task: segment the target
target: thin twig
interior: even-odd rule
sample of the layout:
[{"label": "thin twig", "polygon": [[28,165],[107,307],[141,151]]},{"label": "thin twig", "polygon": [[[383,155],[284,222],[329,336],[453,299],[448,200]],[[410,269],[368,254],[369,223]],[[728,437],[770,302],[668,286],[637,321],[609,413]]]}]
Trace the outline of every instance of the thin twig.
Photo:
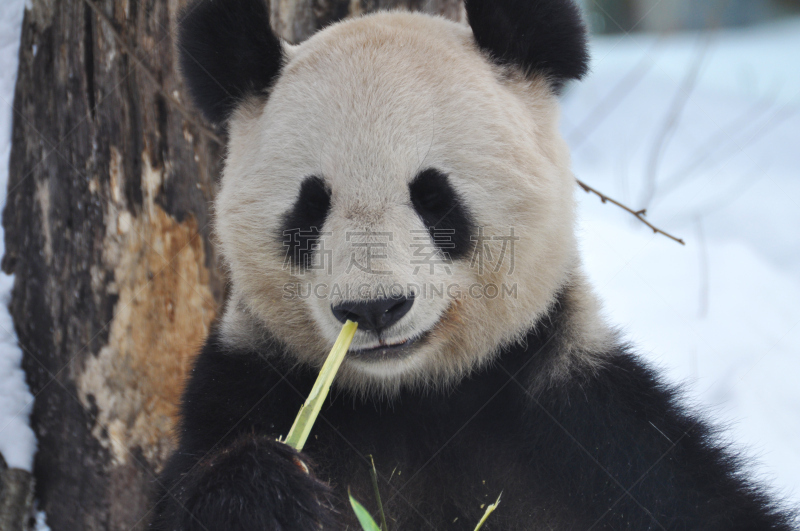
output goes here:
[{"label": "thin twig", "polygon": [[[756,129],[753,124],[759,125],[763,117],[771,114],[772,108],[769,103],[765,105],[764,100],[760,100],[735,119],[722,125],[700,145],[681,167],[665,180],[661,187],[662,195],[675,189],[704,166],[709,166],[723,162],[728,158],[739,153],[747,147],[740,144],[739,137],[746,136],[742,133],[750,133],[749,128]],[[782,114],[786,114],[783,110]]]},{"label": "thin twig", "polygon": [[711,214],[733,203],[752,187],[760,181],[768,172],[771,165],[768,160],[762,158],[748,171],[742,174],[736,187],[730,187],[728,193],[694,210],[693,216],[698,216],[707,217]]},{"label": "thin twig", "polygon": [[199,129],[203,134],[220,145],[224,145],[225,141],[211,129],[196,118],[193,112],[189,110],[176,98],[164,89],[157,77],[144,63],[136,54],[134,50],[122,36],[108,17],[96,4],[93,0],[83,0],[91,8],[101,21],[107,25],[114,37],[116,42],[123,52],[129,56],[154,86],[161,95],[173,104],[183,116],[185,120],[189,122]]},{"label": "thin twig", "polygon": [[[742,153],[756,143],[769,132],[776,128],[789,118],[796,114],[797,109],[787,109],[784,105],[777,107],[762,123],[757,123],[758,127],[744,126],[740,128],[729,127],[726,131],[740,131],[742,134],[730,135],[726,145],[721,139],[716,154],[712,153],[708,158],[712,160],[705,166],[719,165],[725,162],[722,166],[723,170],[730,163],[730,159],[734,156]],[[680,186],[681,180],[677,171],[670,181],[666,181],[660,197],[656,199],[663,202],[664,196]],[[690,174],[698,170],[703,161],[701,160],[694,166],[686,166],[686,173]],[[753,129],[757,130],[750,134]],[[754,119],[753,124],[758,120]]]},{"label": "thin twig", "polygon": [[651,53],[661,44],[664,37],[660,36],[655,42],[650,50],[645,51],[641,58],[601,101],[585,116],[583,120],[566,135],[571,148],[574,152],[583,144],[594,131],[626,98],[650,70],[654,64]]},{"label": "thin twig", "polygon": [[643,205],[648,206],[655,196],[657,185],[657,180],[661,159],[673,136],[691,95],[695,89],[702,65],[711,43],[714,34],[710,34],[702,43],[699,50],[696,54],[694,60],[687,71],[686,75],[669,108],[665,119],[657,135],[648,158]]},{"label": "thin twig", "polygon": [[661,234],[685,246],[684,240],[676,237],[656,227],[644,218],[646,214],[646,209],[643,209],[636,211],[591,187],[580,180],[576,179],[577,184],[586,192],[596,194],[603,203],[609,202],[630,213],[651,229],[657,234]]},{"label": "thin twig", "polygon": [[706,240],[703,225],[703,218],[699,215],[695,217],[695,224],[699,246],[700,283],[699,292],[698,319],[704,319],[707,317],[709,304],[709,264]]}]

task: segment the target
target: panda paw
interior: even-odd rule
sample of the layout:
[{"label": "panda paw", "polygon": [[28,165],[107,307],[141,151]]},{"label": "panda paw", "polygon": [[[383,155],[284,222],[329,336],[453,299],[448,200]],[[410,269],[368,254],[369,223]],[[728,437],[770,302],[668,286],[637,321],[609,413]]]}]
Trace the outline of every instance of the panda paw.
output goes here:
[{"label": "panda paw", "polygon": [[203,459],[185,476],[179,489],[178,500],[182,507],[176,507],[174,514],[177,518],[173,527],[182,531],[295,530],[326,530],[337,529],[331,502],[331,491],[328,485],[316,479],[311,473],[305,457],[290,447],[269,438],[250,435],[241,437],[232,444]]}]

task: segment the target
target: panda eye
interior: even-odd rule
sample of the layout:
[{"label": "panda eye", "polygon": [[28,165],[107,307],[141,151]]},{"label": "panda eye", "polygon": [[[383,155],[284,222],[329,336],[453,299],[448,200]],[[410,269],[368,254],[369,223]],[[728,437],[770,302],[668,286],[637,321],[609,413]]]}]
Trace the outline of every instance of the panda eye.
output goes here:
[{"label": "panda eye", "polygon": [[435,169],[426,169],[418,174],[410,184],[409,188],[412,204],[427,226],[434,226],[438,221],[436,214],[444,215],[458,200],[448,181],[447,176]]},{"label": "panda eye", "polygon": [[422,185],[423,186],[418,186],[416,190],[412,189],[412,201],[417,209],[421,211],[431,211],[439,209],[446,203],[447,198],[435,187]]},{"label": "panda eye", "polygon": [[299,196],[295,205],[295,212],[302,221],[301,227],[314,227],[321,228],[329,211],[331,202],[331,196],[322,179],[316,176],[312,176],[304,180],[301,185]]},{"label": "panda eye", "polygon": [[305,179],[301,184],[299,194],[293,205],[292,209],[284,214],[281,233],[281,237],[284,247],[293,264],[298,267],[307,267],[312,253],[317,242],[331,206],[331,195],[322,178],[316,176],[312,176]]},{"label": "panda eye", "polygon": [[464,256],[471,247],[471,237],[474,225],[470,214],[463,201],[450,184],[448,176],[432,167],[420,172],[409,185],[409,189],[412,205],[428,230],[434,243],[438,247],[452,258],[458,258]]}]

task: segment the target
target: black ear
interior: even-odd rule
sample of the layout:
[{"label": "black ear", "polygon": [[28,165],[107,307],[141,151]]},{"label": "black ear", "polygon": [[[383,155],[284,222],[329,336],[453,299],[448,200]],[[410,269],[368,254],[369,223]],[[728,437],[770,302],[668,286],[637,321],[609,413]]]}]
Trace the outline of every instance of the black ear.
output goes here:
[{"label": "black ear", "polygon": [[477,44],[498,63],[515,65],[527,72],[540,72],[548,75],[557,90],[566,80],[579,79],[587,72],[589,59],[586,29],[578,6],[571,0],[466,0],[466,10]]},{"label": "black ear", "polygon": [[268,8],[264,0],[200,0],[191,4],[183,11],[179,24],[178,48],[182,73],[195,104],[211,122],[222,124],[227,120],[235,107],[246,95],[261,92],[268,88],[279,73],[283,63],[283,55],[280,41],[271,30]]}]

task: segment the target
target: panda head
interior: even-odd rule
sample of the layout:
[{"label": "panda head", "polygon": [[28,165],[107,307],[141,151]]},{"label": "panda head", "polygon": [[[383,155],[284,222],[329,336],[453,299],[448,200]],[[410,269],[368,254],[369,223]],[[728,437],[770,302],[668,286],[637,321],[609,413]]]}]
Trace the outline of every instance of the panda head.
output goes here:
[{"label": "panda head", "polygon": [[233,293],[223,319],[223,336],[234,343],[276,339],[301,362],[320,366],[347,317],[360,323],[341,375],[343,385],[390,392],[402,386],[451,382],[487,360],[503,345],[519,339],[545,314],[576,265],[573,186],[568,150],[559,134],[557,93],[564,82],[582,77],[587,68],[586,36],[579,12],[571,0],[467,0],[469,26],[422,14],[383,12],[331,25],[295,47],[274,36],[263,0],[204,0],[191,6],[181,21],[179,48],[182,70],[195,103],[208,119],[228,129],[228,154],[215,208],[216,232],[230,275]]}]

